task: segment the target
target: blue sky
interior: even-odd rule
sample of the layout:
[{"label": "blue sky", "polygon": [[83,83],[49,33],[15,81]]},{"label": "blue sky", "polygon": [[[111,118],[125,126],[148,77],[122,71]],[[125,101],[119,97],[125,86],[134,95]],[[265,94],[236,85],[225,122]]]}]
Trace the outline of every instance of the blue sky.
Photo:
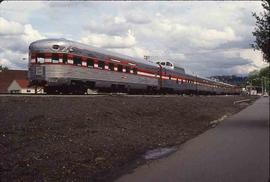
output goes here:
[{"label": "blue sky", "polygon": [[255,40],[251,33],[254,29],[255,21],[251,14],[253,12],[259,12],[263,10],[259,1],[243,1],[239,2],[227,1],[211,1],[207,2],[191,1],[180,1],[172,2],[166,1],[158,2],[139,2],[111,1],[97,2],[85,1],[79,2],[61,1],[57,2],[47,1],[24,2],[20,1],[5,1],[0,4],[0,64],[7,66],[12,69],[27,69],[27,60],[21,59],[27,56],[27,50],[30,43],[36,40],[46,38],[64,38],[88,44],[131,56],[143,58],[144,55],[150,55],[153,60],[166,59],[173,61],[177,65],[184,67],[188,72],[203,76],[220,75],[242,75],[259,68],[266,66],[259,51],[253,51],[249,45]]}]

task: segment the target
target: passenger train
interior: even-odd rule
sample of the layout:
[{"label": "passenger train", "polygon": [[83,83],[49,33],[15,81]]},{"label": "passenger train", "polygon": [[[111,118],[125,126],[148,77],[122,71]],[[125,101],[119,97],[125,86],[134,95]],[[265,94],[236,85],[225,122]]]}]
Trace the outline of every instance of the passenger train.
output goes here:
[{"label": "passenger train", "polygon": [[139,93],[154,94],[158,93],[199,94],[239,94],[240,90],[237,86],[215,81],[208,79],[187,74],[183,68],[175,66],[169,61],[165,61],[151,62],[144,59],[133,58],[128,56],[112,52],[99,48],[64,39],[43,39],[31,43],[29,47],[29,70],[28,75],[31,86],[43,86],[46,93],[61,93],[66,94],[70,93],[81,94],[87,93],[87,89],[95,89],[104,92],[116,92]]}]

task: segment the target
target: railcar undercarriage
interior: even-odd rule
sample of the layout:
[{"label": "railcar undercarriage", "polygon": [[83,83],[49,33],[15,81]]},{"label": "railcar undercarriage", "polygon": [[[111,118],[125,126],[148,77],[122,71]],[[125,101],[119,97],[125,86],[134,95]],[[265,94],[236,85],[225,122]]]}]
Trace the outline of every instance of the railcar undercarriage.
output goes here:
[{"label": "railcar undercarriage", "polygon": [[[47,94],[60,94],[67,95],[71,94],[78,95],[92,94],[109,93],[124,93],[134,95],[154,95],[158,94],[163,95],[167,94],[192,95],[220,95],[229,94],[224,92],[218,93],[210,91],[194,90],[175,90],[172,88],[158,88],[154,86],[148,86],[144,89],[133,88],[129,86],[122,84],[117,84],[113,83],[110,87],[96,87],[96,83],[91,81],[84,82],[82,81],[71,81],[71,84],[66,84],[54,86],[43,85],[44,91]],[[41,86],[39,85],[41,84],[37,85],[35,86]]]}]

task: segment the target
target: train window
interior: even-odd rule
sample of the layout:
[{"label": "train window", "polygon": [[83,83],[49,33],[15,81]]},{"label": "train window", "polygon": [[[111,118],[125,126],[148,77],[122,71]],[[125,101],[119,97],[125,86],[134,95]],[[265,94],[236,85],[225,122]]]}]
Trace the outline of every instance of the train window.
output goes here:
[{"label": "train window", "polygon": [[89,67],[93,67],[94,65],[94,61],[93,60],[88,58],[87,61],[87,66]]},{"label": "train window", "polygon": [[31,63],[36,63],[36,54],[32,53],[31,55],[30,53],[31,60],[30,58]]},{"label": "train window", "polygon": [[113,63],[109,63],[109,70],[114,71],[114,64]]},{"label": "train window", "polygon": [[134,68],[133,71],[134,74],[137,74],[137,68]]},{"label": "train window", "polygon": [[52,48],[56,50],[58,50],[60,46],[58,45],[53,45]]},{"label": "train window", "polygon": [[39,53],[37,56],[37,63],[44,63],[45,61],[45,55],[43,53]]},{"label": "train window", "polygon": [[67,54],[63,54],[63,63],[66,64],[67,64]]},{"label": "train window", "polygon": [[172,66],[172,64],[170,62],[166,62],[166,66]]},{"label": "train window", "polygon": [[76,56],[75,56],[73,60],[74,61],[74,65],[81,66],[82,62],[80,57]]},{"label": "train window", "polygon": [[118,65],[117,68],[118,68],[118,72],[122,72],[123,70],[123,66],[122,65]]},{"label": "train window", "polygon": [[130,73],[130,69],[127,65],[126,68],[126,73]]},{"label": "train window", "polygon": [[52,62],[55,63],[59,63],[59,55],[55,53],[53,53],[52,56]]},{"label": "train window", "polygon": [[104,69],[105,65],[104,61],[98,61],[98,67]]},{"label": "train window", "polygon": [[165,62],[161,62],[161,65],[165,66]]}]

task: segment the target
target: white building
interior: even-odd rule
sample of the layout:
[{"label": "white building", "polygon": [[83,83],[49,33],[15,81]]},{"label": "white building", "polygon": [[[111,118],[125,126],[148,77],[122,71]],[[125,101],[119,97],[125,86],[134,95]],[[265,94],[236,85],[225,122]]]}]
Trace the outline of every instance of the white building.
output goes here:
[{"label": "white building", "polygon": [[249,85],[247,87],[246,85],[246,90],[249,95],[259,95],[258,90],[257,92],[258,87]]},{"label": "white building", "polygon": [[[28,80],[13,80],[9,86],[8,88],[8,92],[10,93],[14,93],[31,94],[35,94],[35,88],[31,87],[28,87],[28,83],[29,84]],[[36,89],[38,94],[40,94],[44,93],[44,92],[43,88],[38,88]]]}]

